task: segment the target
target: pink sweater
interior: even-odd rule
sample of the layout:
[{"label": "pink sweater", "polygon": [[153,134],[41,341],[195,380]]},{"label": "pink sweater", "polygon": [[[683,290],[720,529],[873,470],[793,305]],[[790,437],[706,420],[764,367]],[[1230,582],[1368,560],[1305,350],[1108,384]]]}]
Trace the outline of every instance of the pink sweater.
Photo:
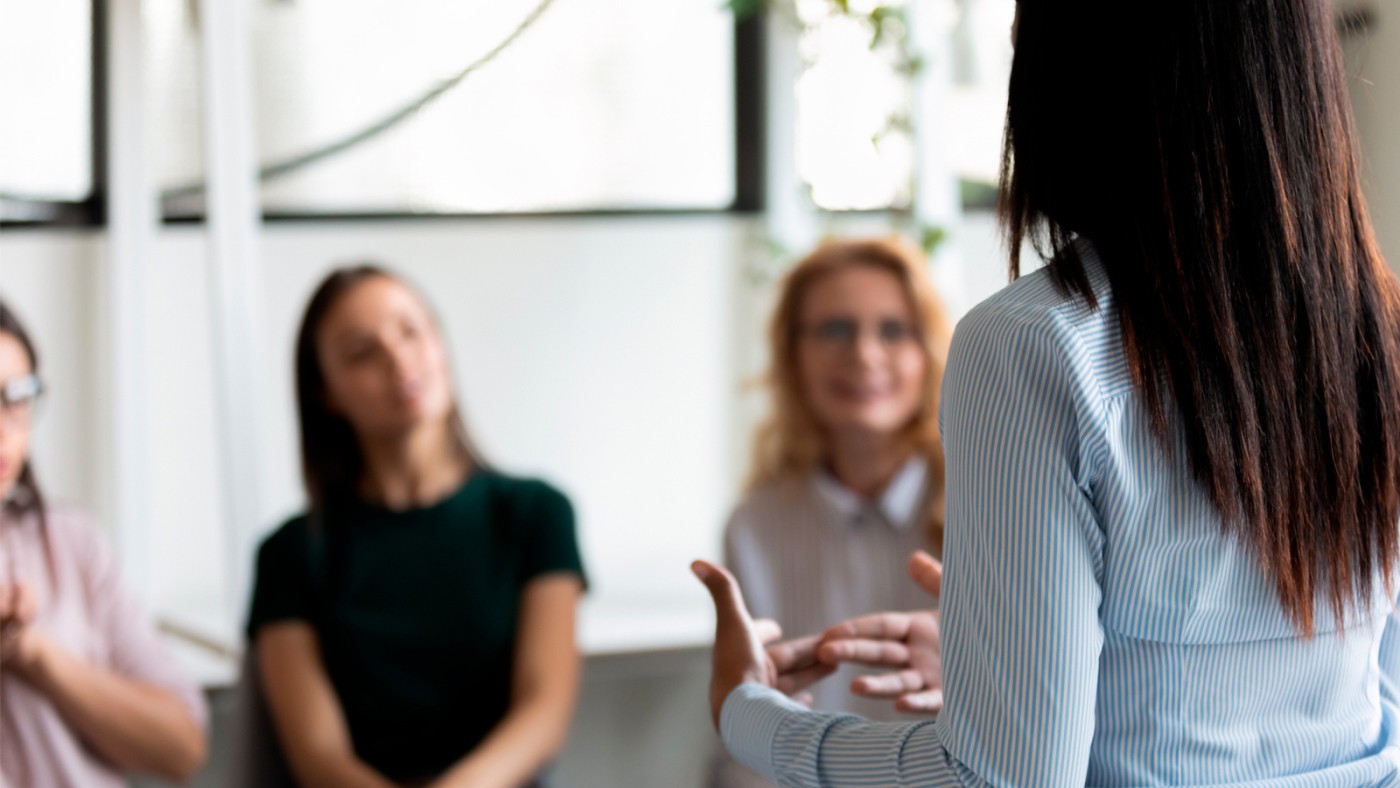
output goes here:
[{"label": "pink sweater", "polygon": [[[202,728],[207,723],[207,712],[199,689],[185,678],[159,639],[155,628],[123,586],[116,565],[84,515],[71,508],[51,507],[46,530],[52,563],[47,558],[37,516],[31,514],[17,519],[0,511],[0,580],[15,579],[29,584],[38,591],[39,611],[35,625],[77,657],[132,680],[168,690],[182,699]],[[120,774],[100,759],[65,722],[48,698],[0,666],[0,787],[13,788],[40,786],[120,787],[125,784]]]}]

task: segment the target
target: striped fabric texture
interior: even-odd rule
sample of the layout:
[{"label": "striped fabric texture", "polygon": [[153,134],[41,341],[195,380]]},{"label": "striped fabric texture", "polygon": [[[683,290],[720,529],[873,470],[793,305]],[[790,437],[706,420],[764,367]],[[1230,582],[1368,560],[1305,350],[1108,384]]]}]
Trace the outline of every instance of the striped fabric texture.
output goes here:
[{"label": "striped fabric texture", "polygon": [[1390,680],[1400,668],[1393,600],[1378,591],[1367,611],[1338,622],[1319,599],[1315,638],[1299,638],[1251,554],[1221,532],[1220,521],[1183,460],[1184,447],[1168,456],[1153,437],[1126,365],[1115,307],[1102,264],[1088,246],[1080,248],[1101,306],[1097,311],[1058,292],[1044,271],[1024,277],[973,310],[957,327],[944,384],[942,421],[947,463],[947,509],[942,609],[945,709],[935,722],[883,723],[807,710],[754,683],[736,688],[724,705],[720,729],[727,747],[740,761],[784,786],[1036,786],[1223,785],[1323,787],[1400,786],[1400,700]]}]

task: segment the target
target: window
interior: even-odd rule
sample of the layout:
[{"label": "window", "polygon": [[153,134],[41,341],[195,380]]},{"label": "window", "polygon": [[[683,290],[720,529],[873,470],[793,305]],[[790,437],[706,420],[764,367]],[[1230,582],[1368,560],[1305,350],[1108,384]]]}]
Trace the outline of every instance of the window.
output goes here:
[{"label": "window", "polygon": [[94,195],[95,149],[93,93],[93,0],[0,0],[0,105],[5,111],[0,127],[0,220],[8,224],[86,223],[97,220]]},{"label": "window", "polygon": [[[252,6],[256,145],[265,173],[262,189],[264,211],[272,215],[464,214],[687,209],[724,210],[736,203],[735,31],[733,17],[712,0],[600,0],[590,3],[549,0],[411,0],[257,0]],[[155,155],[167,218],[202,214],[202,168],[198,137],[197,31],[182,0],[149,0],[148,32],[155,126],[171,131]]]},{"label": "window", "polygon": [[994,208],[1013,51],[1010,34],[1015,12],[1015,4],[998,0],[960,0],[952,44],[952,85],[948,95],[947,117],[948,158],[961,184],[965,209]]},{"label": "window", "polygon": [[[793,5],[800,28],[798,44],[804,67],[797,83],[796,154],[799,175],[807,185],[814,205],[825,210],[867,210],[908,208],[912,197],[915,173],[914,147],[910,124],[912,84],[902,6],[867,4],[869,8],[828,0],[799,1]],[[881,16],[879,10],[894,9],[897,15]]]},{"label": "window", "polygon": [[[1015,4],[1001,0],[951,0],[947,5],[923,4],[917,25],[950,25],[946,51],[920,52],[910,37],[908,2],[868,0],[795,0],[789,20],[797,22],[803,71],[797,86],[797,167],[816,207],[826,210],[904,210],[910,207],[917,170],[914,122],[941,124],[946,158],[960,182],[966,208],[988,207],[994,201],[1012,53],[1010,31]],[[914,111],[913,82],[933,58],[948,70],[952,82],[936,115]]]}]

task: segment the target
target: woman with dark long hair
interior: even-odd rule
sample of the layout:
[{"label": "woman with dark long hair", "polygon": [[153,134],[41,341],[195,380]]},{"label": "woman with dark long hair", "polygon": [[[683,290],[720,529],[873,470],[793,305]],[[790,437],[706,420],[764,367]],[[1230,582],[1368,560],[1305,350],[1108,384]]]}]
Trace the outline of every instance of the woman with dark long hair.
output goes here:
[{"label": "woman with dark long hair", "polygon": [[1324,0],[1167,0],[1129,4],[1022,0],[1005,141],[1002,211],[1017,276],[1021,242],[1032,239],[1048,263],[973,310],[955,330],[942,399],[948,500],[941,595],[944,708],[936,722],[888,725],[809,712],[770,689],[788,666],[764,655],[732,578],[716,566],[696,564],[720,610],[711,708],[731,753],[786,785],[1174,785],[1347,786],[1400,784],[1400,706],[1393,618],[1400,509],[1400,291],[1377,248],[1365,206],[1332,5]]},{"label": "woman with dark long hair", "polygon": [[0,787],[54,786],[116,787],[125,785],[127,775],[144,774],[175,781],[189,780],[204,763],[206,708],[197,687],[183,676],[149,620],[123,585],[116,566],[86,515],[73,508],[46,501],[30,456],[32,427],[44,389],[36,346],[14,312],[0,300]]},{"label": "woman with dark long hair", "polygon": [[306,309],[295,350],[303,471],[310,509],[271,534],[260,548],[248,629],[266,702],[290,769],[303,786],[517,786],[530,783],[562,747],[580,677],[573,625],[584,580],[570,503],[543,482],[508,477],[487,467],[470,441],[454,398],[445,345],[430,309],[402,280],[374,266],[337,269],[320,284]]}]

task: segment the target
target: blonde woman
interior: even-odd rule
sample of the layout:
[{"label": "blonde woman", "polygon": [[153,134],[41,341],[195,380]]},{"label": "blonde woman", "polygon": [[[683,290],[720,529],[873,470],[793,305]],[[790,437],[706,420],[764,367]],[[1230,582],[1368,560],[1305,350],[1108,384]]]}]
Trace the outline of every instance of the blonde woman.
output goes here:
[{"label": "blonde woman", "polygon": [[[913,551],[942,552],[943,458],[938,431],[938,398],[951,328],[919,252],[895,239],[827,241],[803,260],[785,277],[769,330],[771,415],[755,439],[753,468],[746,495],[733,514],[725,532],[725,562],[741,583],[754,616],[776,619],[788,633],[813,633],[872,610],[927,610],[929,598],[907,581],[906,564]],[[847,711],[878,719],[891,717],[895,711],[868,678],[860,679],[857,666],[844,665],[835,678],[810,687],[813,707],[828,711]]]}]

